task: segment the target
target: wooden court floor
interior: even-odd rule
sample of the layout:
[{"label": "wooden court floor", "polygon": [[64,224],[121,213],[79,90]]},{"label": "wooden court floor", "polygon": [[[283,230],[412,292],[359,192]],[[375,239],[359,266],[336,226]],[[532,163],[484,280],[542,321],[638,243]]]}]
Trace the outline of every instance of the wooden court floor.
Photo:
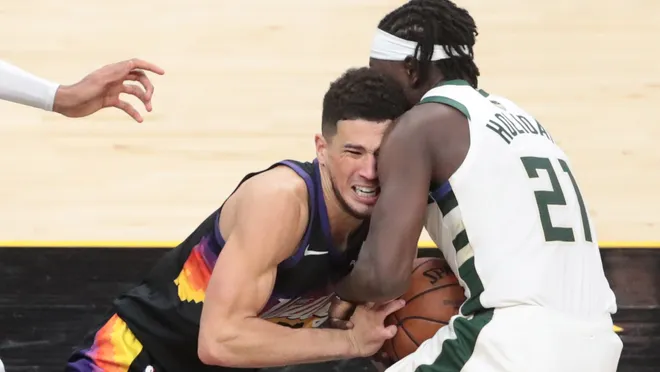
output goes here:
[{"label": "wooden court floor", "polygon": [[[307,159],[314,158],[313,135],[320,130],[321,98],[329,83],[348,67],[366,64],[371,34],[381,16],[402,2],[391,0],[338,0],[328,1],[282,0],[96,1],[70,0],[64,2],[7,0],[0,3],[0,33],[7,36],[0,43],[0,57],[53,80],[69,84],[101,64],[136,56],[156,62],[166,69],[166,76],[155,78],[154,110],[143,124],[133,123],[122,112],[106,111],[88,119],[72,120],[7,103],[0,104],[0,242],[108,241],[179,242],[222,201],[244,174],[284,158]],[[659,137],[660,65],[656,62],[660,52],[653,48],[660,36],[660,3],[653,0],[563,0],[551,2],[521,0],[483,1],[459,0],[474,15],[480,30],[475,56],[482,70],[481,87],[515,100],[532,112],[569,154],[588,206],[595,217],[600,241],[659,241],[660,155],[656,143]]]},{"label": "wooden court floor", "polygon": [[[70,84],[100,65],[135,56],[150,60],[166,68],[166,76],[155,78],[154,110],[142,125],[133,122],[121,112],[106,111],[86,119],[72,119],[0,102],[0,246],[170,246],[184,239],[228,195],[243,175],[284,158],[307,159],[314,158],[313,135],[320,130],[321,99],[329,83],[348,67],[366,65],[371,34],[380,17],[403,1],[385,0],[287,0],[89,1],[6,0],[0,3],[0,58],[55,81]],[[475,56],[482,71],[481,88],[511,98],[536,115],[569,155],[603,247],[618,247],[623,242],[660,242],[660,152],[656,149],[659,136],[660,68],[656,46],[660,37],[660,1],[562,0],[551,2],[520,0],[483,1],[457,0],[473,14],[480,30]],[[0,358],[10,355],[15,371],[50,371],[57,368],[89,326],[100,319],[110,298],[138,279],[162,250],[41,249],[0,249],[0,268],[7,279],[0,290]],[[648,359],[634,357],[647,355],[660,334],[657,263],[659,250],[605,250],[607,271],[625,305],[617,320],[625,322],[631,358],[619,372],[647,371]],[[370,370],[356,361],[350,370]],[[342,370],[335,364],[314,371]]]}]

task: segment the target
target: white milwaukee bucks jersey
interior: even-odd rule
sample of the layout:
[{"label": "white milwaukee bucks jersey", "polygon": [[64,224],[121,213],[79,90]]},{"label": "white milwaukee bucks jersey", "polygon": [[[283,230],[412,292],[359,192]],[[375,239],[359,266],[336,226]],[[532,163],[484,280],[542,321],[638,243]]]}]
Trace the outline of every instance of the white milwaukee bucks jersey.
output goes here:
[{"label": "white milwaukee bucks jersey", "polygon": [[461,308],[461,313],[466,315],[485,308],[496,308],[522,304],[538,305],[582,316],[616,312],[616,304],[614,295],[604,275],[594,225],[566,155],[554,142],[547,130],[529,114],[507,99],[475,90],[462,80],[453,80],[433,88],[422,99],[420,103],[435,102],[449,105],[462,112],[469,120],[470,143],[469,150],[463,163],[447,182],[431,192],[432,203],[428,206],[426,228],[465,288],[468,299]]}]

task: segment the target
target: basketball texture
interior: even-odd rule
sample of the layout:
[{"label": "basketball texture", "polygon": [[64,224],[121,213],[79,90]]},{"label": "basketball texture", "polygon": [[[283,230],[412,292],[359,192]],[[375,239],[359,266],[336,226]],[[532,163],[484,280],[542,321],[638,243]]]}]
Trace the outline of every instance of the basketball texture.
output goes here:
[{"label": "basketball texture", "polygon": [[410,286],[407,291],[402,297],[406,302],[405,307],[389,315],[385,321],[385,325],[394,325],[398,327],[396,335],[391,339],[386,341],[383,348],[391,360],[395,362],[415,351],[424,341],[432,337],[442,326],[447,325],[451,317],[457,314],[460,306],[465,300],[464,291],[444,259],[440,258],[417,258],[414,263]]}]

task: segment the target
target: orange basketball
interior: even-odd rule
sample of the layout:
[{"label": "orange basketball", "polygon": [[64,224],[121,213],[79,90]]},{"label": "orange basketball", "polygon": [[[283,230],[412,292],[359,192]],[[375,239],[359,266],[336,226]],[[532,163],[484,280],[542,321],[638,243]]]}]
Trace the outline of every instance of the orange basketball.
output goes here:
[{"label": "orange basketball", "polygon": [[395,362],[415,351],[421,343],[430,338],[442,327],[447,324],[452,316],[458,313],[460,305],[465,301],[464,292],[457,279],[443,258],[419,258],[415,260],[412,274],[410,287],[402,297],[406,302],[405,307],[387,317],[385,321],[386,326],[394,324],[398,327],[397,334],[383,345],[383,351]]}]

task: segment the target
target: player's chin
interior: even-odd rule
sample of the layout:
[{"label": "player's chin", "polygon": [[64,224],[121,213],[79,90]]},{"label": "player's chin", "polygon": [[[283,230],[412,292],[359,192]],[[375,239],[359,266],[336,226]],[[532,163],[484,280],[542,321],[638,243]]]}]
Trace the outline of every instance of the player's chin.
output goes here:
[{"label": "player's chin", "polygon": [[365,201],[357,198],[353,198],[349,204],[349,206],[354,216],[364,219],[370,217],[372,213],[376,202],[378,197],[371,199]]}]

